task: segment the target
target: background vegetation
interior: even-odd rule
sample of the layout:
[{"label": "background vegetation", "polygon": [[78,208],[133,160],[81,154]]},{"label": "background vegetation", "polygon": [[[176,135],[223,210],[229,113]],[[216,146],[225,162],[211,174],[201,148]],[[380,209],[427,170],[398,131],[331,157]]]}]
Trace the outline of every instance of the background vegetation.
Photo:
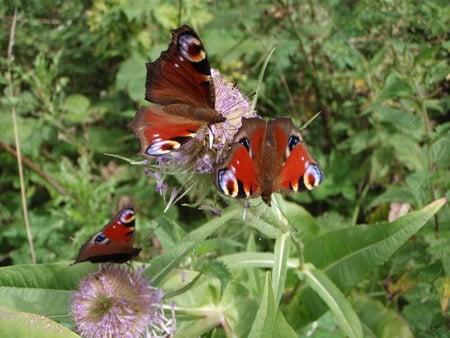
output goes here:
[{"label": "background vegetation", "polygon": [[[3,128],[0,137],[0,264],[4,266],[32,263],[24,222],[11,113],[16,111],[20,137],[29,219],[38,264],[72,261],[80,245],[103,225],[125,200],[132,201],[138,213],[138,246],[144,247],[141,259],[145,261],[168,248],[156,241],[150,246],[156,224],[173,230],[181,237],[216,216],[178,203],[163,216],[164,201],[155,191],[155,185],[142,168],[105,155],[111,153],[134,158],[140,148],[127,124],[144,101],[145,63],[155,59],[170,41],[170,30],[184,23],[195,27],[205,44],[212,67],[218,69],[250,96],[256,90],[258,75],[270,49],[275,47],[260,90],[257,110],[263,117],[290,116],[300,125],[320,111],[321,115],[304,131],[304,138],[325,172],[324,184],[312,192],[287,197],[293,204],[301,239],[307,242],[318,241],[321,235],[373,227],[375,223],[387,220],[390,209],[399,208],[417,210],[441,197],[450,197],[450,83],[449,51],[450,6],[446,0],[408,1],[217,1],[74,0],[16,1],[0,0],[1,31],[0,122]],[[445,336],[450,326],[448,305],[450,293],[450,209],[447,203],[417,233],[418,227],[400,248],[390,254],[388,242],[384,248],[386,259],[351,283],[337,284],[348,296],[362,321],[367,336],[390,336],[378,326],[391,327],[414,336]],[[209,265],[211,258],[249,250],[249,238],[257,237],[256,252],[271,252],[276,250],[273,240],[250,227],[243,227],[239,212],[235,220],[213,234],[215,239],[196,249],[189,266],[192,270],[207,270],[223,282],[237,276],[225,273],[221,264]],[[294,277],[287,274],[281,307],[286,319],[299,336],[313,329],[308,325],[323,312],[308,313],[301,305],[303,300]],[[211,183],[208,204],[228,210],[237,207],[238,202],[223,201]],[[335,334],[333,316],[325,314],[314,334]],[[18,11],[12,60],[7,55],[13,12],[17,5]],[[320,268],[319,253],[305,250],[305,259]],[[350,244],[338,236],[332,245],[336,250]],[[388,323],[393,318],[401,319],[399,324]],[[355,224],[372,224],[366,228]],[[195,202],[186,197],[183,202]]]}]

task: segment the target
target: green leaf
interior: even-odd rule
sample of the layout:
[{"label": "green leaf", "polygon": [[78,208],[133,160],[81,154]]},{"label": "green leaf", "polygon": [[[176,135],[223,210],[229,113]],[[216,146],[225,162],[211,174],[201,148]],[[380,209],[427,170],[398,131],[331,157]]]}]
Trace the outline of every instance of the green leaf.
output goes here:
[{"label": "green leaf", "polygon": [[141,55],[137,53],[133,53],[129,58],[121,63],[116,77],[116,85],[118,89],[125,90],[132,99],[137,102],[141,102],[144,98],[145,86],[145,77],[146,72],[145,67],[146,59]]},{"label": "green leaf", "polygon": [[375,109],[374,116],[377,117],[382,121],[390,124],[406,135],[420,139],[420,137],[423,132],[423,120],[418,116],[407,112],[402,110],[389,107],[382,106]]},{"label": "green leaf", "polygon": [[85,122],[89,120],[90,110],[89,112],[90,103],[89,99],[85,96],[80,94],[74,94],[69,96],[64,100],[63,107],[66,112],[63,117],[66,120],[73,123],[78,123]]},{"label": "green leaf", "polygon": [[361,321],[364,325],[366,337],[387,338],[395,337],[410,338],[414,337],[405,319],[392,309],[385,307],[381,302],[364,295],[359,295],[352,297],[355,309],[358,313]]},{"label": "green leaf", "polygon": [[[128,150],[128,144],[124,143],[127,137],[123,132],[123,128],[109,128],[107,129],[103,126],[90,126],[86,129],[89,136],[89,144],[91,149],[101,153],[114,152],[112,153],[127,152]],[[107,142],[104,141],[107,140]]]},{"label": "green leaf", "polygon": [[[256,298],[260,295],[263,289],[263,282],[261,277],[262,271],[255,269],[247,269],[243,271],[244,277],[246,274],[248,281],[247,286],[251,295]],[[249,237],[246,248],[246,253],[255,253],[256,249],[256,245],[254,237],[252,233]],[[229,263],[227,265],[229,268]],[[218,259],[223,257],[223,256]]]},{"label": "green leaf", "polygon": [[274,330],[273,330],[275,333],[274,338],[280,337],[287,338],[296,338],[298,337],[295,331],[289,324],[284,317],[283,313],[279,310],[278,310],[276,314],[274,326]]},{"label": "green leaf", "polygon": [[284,290],[288,265],[287,264],[290,252],[291,242],[290,238],[288,233],[282,233],[277,238],[275,243],[274,256],[274,264],[272,272],[272,284],[274,295],[274,299],[275,309],[277,309]]},{"label": "green leaf", "polygon": [[27,337],[63,338],[80,337],[72,331],[61,325],[43,316],[24,312],[13,311],[0,307],[0,337],[4,338]]},{"label": "green leaf", "polygon": [[232,331],[236,337],[245,337],[249,336],[249,332],[255,320],[258,308],[257,304],[253,299],[249,298],[249,293],[246,287],[236,282],[231,282],[226,287],[218,308],[223,309],[223,314],[225,318],[225,322],[230,326]]},{"label": "green leaf", "polygon": [[263,293],[261,296],[261,302],[257,313],[250,331],[249,338],[273,337],[274,331],[274,327],[276,312],[273,290],[271,285],[271,281],[270,274],[266,272],[265,284]]},{"label": "green leaf", "polygon": [[411,190],[405,187],[390,186],[385,192],[374,198],[368,206],[368,209],[372,208],[386,202],[394,202],[414,204],[416,201],[415,197]]},{"label": "green leaf", "polygon": [[90,264],[80,264],[70,265],[67,263],[60,263],[56,264],[19,265],[0,268],[0,287],[34,288],[39,288],[65,290],[77,289],[79,279],[86,275],[87,273],[96,269],[96,265]]},{"label": "green leaf", "polygon": [[[329,233],[305,244],[305,261],[310,262],[326,273],[331,280],[340,288],[345,290],[353,286],[374,269],[382,264],[388,259],[413,235],[447,202],[445,198],[441,198],[428,205],[420,210],[411,212],[391,223],[385,222],[369,226],[356,226]],[[312,321],[326,311],[326,307],[310,289],[306,289],[300,296],[307,309],[310,317],[304,316],[301,320]]]},{"label": "green leaf", "polygon": [[414,141],[409,137],[401,134],[397,134],[389,138],[390,145],[394,148],[395,156],[408,167],[409,170],[414,171],[424,171],[427,167],[427,163],[425,154],[421,147]]},{"label": "green leaf", "polygon": [[279,205],[282,213],[287,220],[290,225],[295,228],[295,236],[300,238],[304,241],[316,237],[321,229],[321,225],[317,221],[305,208],[296,203],[291,202],[289,201],[283,200]]},{"label": "green leaf", "polygon": [[397,79],[393,79],[393,81],[389,81],[389,78],[387,81],[388,83],[383,89],[380,94],[376,101],[377,103],[381,103],[387,100],[392,99],[397,99],[400,97],[405,97],[410,95],[412,91],[411,87],[408,83],[402,82]]},{"label": "green leaf", "polygon": [[430,149],[433,162],[437,165],[442,168],[449,167],[450,165],[450,137],[447,136],[445,137],[440,138],[433,142]]},{"label": "green leaf", "polygon": [[143,274],[151,278],[151,283],[154,285],[158,285],[165,276],[183,260],[188,252],[201,243],[229,220],[236,216],[241,212],[239,209],[235,209],[228,212],[223,215],[208,222],[191,232],[182,240],[173,247],[166,251],[164,254],[153,259],[149,268]]},{"label": "green leaf", "polygon": [[72,266],[65,264],[42,264],[40,265],[23,265],[6,267],[0,269],[0,298],[3,306],[14,310],[32,312],[47,316],[58,315],[56,316],[67,315],[69,312],[68,306],[72,290],[76,289],[80,278],[93,269],[96,265],[88,264],[80,264]]},{"label": "green leaf", "polygon": [[[231,331],[233,336],[242,337],[246,337],[254,320],[257,309],[257,303],[253,300],[249,298],[249,294],[247,289],[238,283],[234,282],[229,283],[225,289],[221,298],[221,287],[218,279],[202,275],[202,277],[186,292],[177,296],[172,299],[178,309],[179,314],[187,313],[189,320],[188,322],[185,317],[180,316],[181,320],[177,322],[178,329],[175,337],[193,337],[198,336],[218,327],[226,325],[226,330]],[[170,275],[165,282],[165,286],[170,285],[174,286],[182,275],[179,271]],[[185,271],[187,275],[192,278],[194,272]]]},{"label": "green leaf", "polygon": [[345,297],[332,281],[321,271],[317,269],[312,265],[307,263],[302,271],[298,271],[299,278],[304,279],[306,282],[327,305],[330,310],[332,311],[338,322],[341,329],[346,333],[348,337],[355,338],[363,337],[361,324],[359,319],[352,307]]}]

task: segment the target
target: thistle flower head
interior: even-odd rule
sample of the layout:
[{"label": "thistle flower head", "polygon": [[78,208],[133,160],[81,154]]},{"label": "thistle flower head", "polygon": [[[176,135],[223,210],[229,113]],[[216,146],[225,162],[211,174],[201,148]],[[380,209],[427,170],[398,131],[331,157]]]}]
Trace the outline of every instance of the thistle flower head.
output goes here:
[{"label": "thistle flower head", "polygon": [[211,178],[203,175],[213,173],[215,165],[222,157],[222,152],[228,148],[241,125],[241,121],[243,117],[253,117],[257,114],[251,109],[251,105],[248,99],[240,92],[238,88],[224,78],[217,70],[211,69],[212,78],[214,83],[215,91],[215,109],[221,116],[225,118],[223,122],[218,122],[198,131],[193,139],[187,142],[178,150],[157,157],[154,164],[146,168],[146,174],[152,177],[156,180],[156,185],[157,191],[163,195],[169,192],[169,188],[165,180],[166,175],[173,175],[184,185],[183,189],[172,189],[170,198],[166,209],[183,196],[173,196],[182,190],[186,193],[196,186],[201,186],[207,183],[210,185]]},{"label": "thistle flower head", "polygon": [[[166,319],[162,310],[162,302],[163,294],[162,290],[150,287],[141,275],[142,269],[133,272],[119,267],[107,266],[81,280],[79,290],[73,293],[71,301],[71,312],[78,331],[84,338],[99,337],[140,337],[143,333],[148,332],[150,327],[155,336],[161,333],[173,333],[175,325],[172,319]],[[161,332],[156,332],[158,328]]]},{"label": "thistle flower head", "polygon": [[242,125],[242,118],[256,117],[256,112],[251,109],[251,105],[247,97],[244,96],[237,87],[221,76],[220,72],[214,69],[211,69],[214,85],[215,86],[216,100],[215,108],[225,119],[225,121],[211,126],[211,132],[214,136],[213,146],[217,149],[219,154],[227,145],[233,141],[234,136]]}]

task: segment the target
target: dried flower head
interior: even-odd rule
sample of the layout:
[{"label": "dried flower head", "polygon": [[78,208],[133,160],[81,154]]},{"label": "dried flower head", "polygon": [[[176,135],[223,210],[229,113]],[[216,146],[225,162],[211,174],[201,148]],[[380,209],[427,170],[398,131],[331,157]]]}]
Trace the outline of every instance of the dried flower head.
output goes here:
[{"label": "dried flower head", "polygon": [[145,332],[148,337],[151,331],[153,337],[161,334],[172,334],[175,329],[174,319],[166,319],[162,309],[162,302],[163,294],[162,290],[150,287],[141,275],[143,269],[132,271],[119,267],[109,265],[90,275],[81,280],[79,290],[73,293],[71,303],[71,312],[78,331],[85,338],[98,337],[141,337]]}]

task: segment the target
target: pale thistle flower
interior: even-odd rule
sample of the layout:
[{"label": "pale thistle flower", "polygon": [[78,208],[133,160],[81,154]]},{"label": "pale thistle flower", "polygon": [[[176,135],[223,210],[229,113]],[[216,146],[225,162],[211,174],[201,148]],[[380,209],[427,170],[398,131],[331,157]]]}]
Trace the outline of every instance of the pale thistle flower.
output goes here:
[{"label": "pale thistle flower", "polygon": [[214,136],[213,147],[217,150],[218,156],[233,140],[234,136],[242,125],[242,118],[247,118],[256,117],[256,112],[251,109],[251,104],[247,97],[244,96],[237,87],[223,77],[220,72],[212,68],[211,71],[215,88],[216,98],[215,108],[226,120],[223,122],[210,126],[211,132]]},{"label": "pale thistle flower", "polygon": [[88,338],[108,337],[112,338],[119,337],[136,338],[144,335],[148,337],[171,334],[175,331],[175,324],[174,317],[170,319],[165,318],[162,307],[163,293],[160,289],[150,287],[141,275],[143,268],[133,271],[109,265],[82,279],[78,290],[73,293],[71,301],[71,311],[77,330],[83,337]]}]

